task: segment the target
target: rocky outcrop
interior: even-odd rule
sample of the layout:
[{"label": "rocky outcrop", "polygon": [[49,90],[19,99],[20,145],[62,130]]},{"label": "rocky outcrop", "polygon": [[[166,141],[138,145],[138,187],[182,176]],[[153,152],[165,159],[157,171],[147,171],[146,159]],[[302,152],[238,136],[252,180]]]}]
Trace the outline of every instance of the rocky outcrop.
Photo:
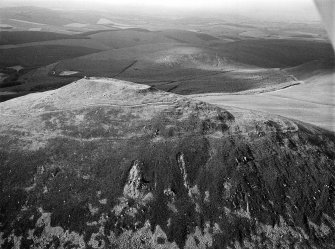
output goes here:
[{"label": "rocky outcrop", "polygon": [[124,196],[133,199],[143,199],[144,196],[148,189],[146,185],[145,178],[144,180],[140,162],[136,160],[133,163],[129,173],[128,180],[124,188],[123,192]]},{"label": "rocky outcrop", "polygon": [[190,189],[190,187],[188,179],[188,175],[186,170],[186,166],[184,154],[182,153],[178,153],[177,156],[177,161],[181,174],[183,178],[183,184],[186,189]]}]

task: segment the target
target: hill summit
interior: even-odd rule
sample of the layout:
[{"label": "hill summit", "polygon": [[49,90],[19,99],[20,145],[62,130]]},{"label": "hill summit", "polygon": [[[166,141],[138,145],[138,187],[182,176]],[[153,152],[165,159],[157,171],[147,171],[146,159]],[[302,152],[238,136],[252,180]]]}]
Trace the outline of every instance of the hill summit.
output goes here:
[{"label": "hill summit", "polygon": [[225,248],[331,248],[335,246],[335,134],[316,127],[281,117],[229,107],[225,109],[174,94],[160,91],[148,86],[113,79],[99,78],[90,78],[80,80],[56,90],[33,94],[0,103],[0,248]]}]

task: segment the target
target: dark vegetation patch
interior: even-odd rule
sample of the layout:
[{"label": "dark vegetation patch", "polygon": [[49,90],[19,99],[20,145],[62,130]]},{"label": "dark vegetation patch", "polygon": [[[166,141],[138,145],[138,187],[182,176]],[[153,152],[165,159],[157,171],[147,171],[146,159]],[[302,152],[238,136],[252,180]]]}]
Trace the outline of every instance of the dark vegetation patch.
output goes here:
[{"label": "dark vegetation patch", "polygon": [[286,69],[285,70],[285,71],[299,79],[302,80],[306,79],[315,75],[320,71],[326,70],[329,71],[333,71],[335,68],[335,60],[332,58],[325,58],[327,59],[322,59],[313,61],[294,67]]},{"label": "dark vegetation patch", "polygon": [[300,40],[268,39],[265,40],[255,39],[245,40],[228,43],[217,47],[219,53],[228,58],[242,63],[267,68],[282,68],[296,66],[313,60],[324,59],[335,60],[334,52],[330,43],[315,41]]},{"label": "dark vegetation patch", "polygon": [[54,40],[67,39],[72,39],[76,38],[81,39],[85,38],[84,36],[80,36],[76,35],[76,36],[57,33],[50,32],[36,31],[12,31],[8,32],[4,31],[0,33],[0,45],[12,45],[26,43],[44,41]]},{"label": "dark vegetation patch", "polygon": [[101,33],[106,32],[115,31],[111,29],[107,29],[105,30],[95,30],[91,31],[83,32],[79,34],[72,35],[72,37],[76,37],[80,38],[85,37],[92,35]]},{"label": "dark vegetation patch", "polygon": [[64,86],[68,84],[73,82],[74,80],[82,78],[82,77],[78,75],[79,76],[65,77],[58,77],[50,76],[52,80],[51,82],[37,83],[31,86],[26,87],[25,82],[17,81],[15,81],[9,82],[4,85],[0,85],[0,88],[10,87],[12,87],[7,90],[11,92],[10,93],[2,94],[0,92],[0,102],[6,101],[15,98],[26,95],[31,93],[47,91],[56,89]]},{"label": "dark vegetation patch", "polygon": [[218,38],[204,33],[197,33],[196,36],[205,41],[208,41],[219,40]]},{"label": "dark vegetation patch", "polygon": [[2,102],[15,98],[23,96],[29,93],[25,92],[21,92],[19,93],[4,94],[0,94],[0,102]]},{"label": "dark vegetation patch", "polygon": [[[29,154],[29,158],[34,156],[34,171],[32,175],[25,173],[26,181],[16,179],[12,180],[13,184],[19,181],[26,187],[25,181],[33,185],[32,179],[36,174],[36,186],[28,203],[33,206],[41,206],[46,211],[52,213],[52,226],[58,226],[75,231],[82,232],[86,229],[86,223],[90,214],[86,204],[94,201],[95,193],[99,190],[103,192],[113,205],[117,197],[121,196],[124,183],[123,176],[130,164],[130,160],[135,159],[143,161],[146,166],[146,178],[153,186],[155,179],[153,175],[157,176],[156,180],[162,183],[158,188],[157,193],[163,197],[163,189],[170,184],[177,190],[178,195],[187,197],[187,191],[183,189],[183,178],[178,174],[179,168],[175,158],[179,151],[184,151],[191,182],[196,182],[198,169],[208,160],[208,144],[205,139],[190,136],[180,141],[172,141],[161,147],[149,141],[150,137],[136,139],[119,143],[118,147],[112,146],[111,142],[87,143],[82,143],[64,139],[51,139],[48,146],[38,154]],[[184,214],[189,213],[185,226],[191,226],[187,223],[192,221],[189,211],[193,204],[181,202],[180,206],[185,206],[185,211],[176,217],[174,226],[178,226],[180,220],[184,221]],[[163,225],[167,222],[159,219],[160,211],[156,210],[151,214],[154,223]],[[13,154],[2,156],[3,160],[16,169],[22,169],[21,165],[17,165],[6,158],[12,158]],[[27,198],[19,196],[13,200],[15,204],[20,203],[20,208]],[[12,171],[16,177],[19,173],[2,167],[1,175]],[[18,163],[29,162],[29,160],[14,156]],[[10,187],[6,181],[11,181],[7,175],[2,178],[7,180],[2,182],[4,186]],[[41,194],[45,186],[48,190],[47,194]],[[180,242],[185,239],[186,233],[183,233]],[[130,226],[125,219],[121,224]],[[9,211],[13,214],[13,219],[17,213]],[[147,213],[142,218],[144,223]],[[3,219],[10,219],[7,214]],[[22,199],[22,203],[17,201]],[[129,160],[124,161],[125,157]]]},{"label": "dark vegetation patch", "polygon": [[242,28],[250,28],[254,29],[255,27],[256,26],[245,24],[231,23],[224,23],[224,25],[226,25]]},{"label": "dark vegetation patch", "polygon": [[[34,184],[34,177],[37,172],[38,165],[42,165],[48,161],[48,158],[43,151],[31,152],[14,151],[8,152],[6,150],[2,150],[0,154],[0,225],[1,223],[0,230],[9,233],[14,229],[16,234],[27,234],[28,230],[34,228],[37,219],[31,220],[29,219],[36,209],[28,209],[22,213],[23,206],[28,204],[30,200],[34,200],[37,196],[29,193],[24,189],[31,186]],[[16,218],[21,215],[21,220]]]},{"label": "dark vegetation patch", "polygon": [[[209,74],[208,71],[192,68],[185,68],[176,66],[172,68],[162,67],[156,65],[144,65],[140,58],[135,65],[132,65],[134,59],[126,59],[118,60],[112,58],[101,60],[92,57],[76,58],[60,62],[55,68],[57,73],[67,70],[76,71],[80,71],[81,75],[105,77],[118,77],[119,79],[152,85],[159,89],[183,95],[213,92],[225,92],[230,93],[265,88],[269,89],[293,80],[287,73],[281,70],[271,69],[271,67],[282,68],[290,67],[315,60],[319,60],[323,61],[322,68],[331,68],[331,64],[334,64],[334,53],[329,43],[314,41],[280,40],[268,40],[248,40],[228,43],[215,46],[212,52],[217,53],[220,57],[247,64],[268,68],[268,70],[243,72],[244,71],[223,72],[219,71]],[[177,39],[183,39],[177,36]],[[154,66],[155,70],[151,70]]]},{"label": "dark vegetation patch", "polygon": [[14,19],[31,22],[46,24],[54,26],[62,26],[73,22],[73,16],[70,17],[66,15],[65,16],[57,10],[53,10],[46,8],[30,6],[23,6],[21,7],[6,7],[0,9],[0,14],[3,19]]},{"label": "dark vegetation patch", "polygon": [[[193,113],[189,115],[186,119],[182,118],[183,114],[182,111],[180,111],[173,109],[157,115],[153,117],[150,123],[147,127],[155,136],[160,136],[166,138],[189,135],[196,134],[199,136],[210,134],[216,131],[220,131],[225,132],[228,128],[230,122],[234,120],[233,115],[226,111],[223,111],[218,108],[213,116],[204,119],[200,119],[199,116],[203,112],[209,111],[209,109],[214,107],[208,105],[204,103],[197,103],[192,107]],[[182,106],[183,109],[188,107]]]},{"label": "dark vegetation patch", "polygon": [[280,84],[293,80],[286,73],[279,70],[270,69],[259,71],[241,72],[243,71],[230,72],[214,71],[210,73],[208,71],[194,68],[184,68],[180,66],[170,68],[151,65],[157,70],[153,70],[148,66],[143,67],[143,61],[139,60],[135,65],[133,60],[124,59],[119,61],[112,58],[107,60],[91,59],[87,57],[82,58],[76,58],[58,63],[55,68],[56,74],[67,70],[76,71],[80,71],[82,75],[90,76],[109,77],[117,77],[118,79],[151,85],[161,90],[185,95],[190,94],[195,94],[213,92],[236,92],[269,87],[275,87]]},{"label": "dark vegetation patch", "polygon": [[91,181],[80,178],[76,175],[76,172],[67,168],[55,175],[51,176],[52,177],[46,184],[49,190],[49,192],[42,197],[41,204],[47,211],[52,213],[51,222],[51,226],[60,226],[70,230],[82,233],[86,230],[86,223],[90,216],[90,212],[88,206],[88,201],[90,200],[90,196],[94,196],[96,194],[92,191],[95,188],[92,186],[92,190],[89,187]]},{"label": "dark vegetation patch", "polygon": [[206,42],[218,40],[219,42],[219,38],[216,37],[205,33],[196,32],[192,31],[180,30],[165,30],[161,31],[155,31],[162,34],[166,37],[172,40],[176,41],[180,43],[197,44],[201,46],[205,46]]},{"label": "dark vegetation patch", "polygon": [[21,85],[23,82],[18,78],[22,75],[28,71],[24,69],[22,69],[18,71],[14,69],[10,68],[2,68],[1,70],[0,68],[0,73],[3,73],[9,76],[7,77],[0,82],[0,88],[7,88]]},{"label": "dark vegetation patch", "polygon": [[[84,75],[98,77],[111,77],[123,80],[131,81],[137,83],[141,83],[154,86],[161,89],[165,90],[173,84],[173,82],[179,83],[179,80],[183,81],[186,79],[196,79],[201,78],[202,82],[206,81],[204,75],[209,75],[208,71],[201,70],[194,68],[188,68],[178,67],[168,68],[165,66],[161,66],[154,64],[145,65],[145,62],[139,59],[138,61],[130,58],[128,59],[117,59],[112,56],[107,59],[99,59],[95,54],[92,57],[88,56],[62,61],[55,66],[56,73],[59,73],[63,71],[79,71]],[[163,89],[164,84],[170,82],[172,84],[166,84],[168,86]],[[102,56],[106,55],[104,51]],[[134,64],[135,60],[138,63]],[[125,72],[124,69],[128,69]]]},{"label": "dark vegetation patch", "polygon": [[277,123],[277,122],[270,120],[266,121],[265,123],[267,126],[275,129],[275,131],[279,131],[277,132],[281,131],[281,127],[280,124]]},{"label": "dark vegetation patch", "polygon": [[302,38],[314,38],[317,36],[314,34],[290,34],[291,37]]},{"label": "dark vegetation patch", "polygon": [[[139,138],[138,142],[132,141],[133,147],[132,151],[136,151],[135,154],[138,159],[144,163],[144,172],[146,181],[152,186],[155,198],[154,202],[150,204],[150,211],[142,218],[141,222],[145,222],[148,218],[153,227],[160,225],[167,233],[170,241],[175,241],[180,245],[184,245],[188,232],[192,231],[197,223],[194,214],[194,203],[188,197],[188,190],[184,188],[183,177],[177,161],[178,153],[183,152],[185,156],[186,165],[189,176],[189,180],[192,184],[197,182],[200,167],[205,164],[209,157],[208,150],[208,144],[205,138],[199,137],[194,137],[190,136],[180,140],[158,143],[151,143],[150,141]],[[169,187],[175,192],[177,200],[175,204],[178,210],[178,214],[173,214],[171,210],[167,207],[167,203],[171,200],[162,192]],[[167,220],[171,217],[171,225],[167,228]]]},{"label": "dark vegetation patch", "polygon": [[166,242],[165,238],[159,237],[157,239],[157,243],[160,244],[164,244]]},{"label": "dark vegetation patch", "polygon": [[126,29],[123,30],[127,30],[132,31],[145,32],[152,32],[150,30],[142,28],[130,28]]},{"label": "dark vegetation patch", "polygon": [[29,90],[31,92],[40,92],[52,90],[62,87],[74,81],[76,79],[74,78],[80,79],[80,77],[74,77],[70,78],[65,78],[59,81],[51,84],[40,84],[32,86]]},{"label": "dark vegetation patch", "polygon": [[166,35],[164,36],[170,39],[174,40],[181,43],[187,43],[187,41],[185,41],[176,37],[175,37],[171,35]]},{"label": "dark vegetation patch", "polygon": [[[307,143],[319,148],[322,152],[324,154],[331,160],[335,160],[335,144],[334,146],[335,140],[335,135],[333,132],[327,131],[322,131],[323,135],[319,134],[320,133],[315,133],[315,131],[307,129],[305,124],[302,123],[298,125],[299,130],[301,131],[300,136],[300,138],[304,140]],[[316,127],[313,129],[320,130],[322,130],[320,128]]]},{"label": "dark vegetation patch", "polygon": [[[135,121],[138,117],[131,114],[126,114],[119,108],[112,108],[96,107],[81,111],[51,113],[42,114],[41,118],[45,123],[45,128],[48,130],[54,130],[58,129],[61,130],[62,134],[76,138],[89,139],[96,138],[107,139],[109,138],[122,140],[123,136],[129,132],[136,131],[140,131],[144,125],[142,121]],[[76,125],[76,115],[84,115],[84,122]],[[56,118],[57,122],[53,122]],[[129,124],[133,121],[133,125]]]},{"label": "dark vegetation patch", "polygon": [[13,27],[0,27],[0,30],[9,30],[13,29]]},{"label": "dark vegetation patch", "polygon": [[178,79],[166,84],[158,85],[156,87],[162,90],[184,95],[194,94],[223,92],[230,93],[238,92],[263,88],[269,88],[278,86],[279,84],[286,83],[293,80],[285,74],[278,70],[272,69],[262,71],[254,72],[241,72],[237,71],[227,72],[213,72],[212,75],[200,76],[184,80],[183,79],[179,80]]},{"label": "dark vegetation patch", "polygon": [[134,62],[134,60],[122,59],[124,60],[119,60],[112,58],[109,60],[101,60],[86,58],[73,58],[75,59],[65,60],[57,64],[54,69],[57,75],[63,71],[79,71],[83,75],[90,77],[113,77],[118,74],[124,69]]},{"label": "dark vegetation patch", "polygon": [[[216,117],[200,119],[201,115],[213,111],[208,104],[189,102],[185,102],[182,110],[189,108],[195,113],[178,122],[182,112],[172,109],[165,114],[158,115],[147,123],[146,134],[129,139],[110,141],[107,137],[99,141],[88,142],[62,138],[50,139],[47,146],[37,152],[29,152],[23,153],[4,150],[0,153],[1,218],[2,230],[10,234],[12,224],[20,224],[21,228],[16,227],[17,235],[24,234],[32,224],[25,215],[21,224],[15,220],[25,202],[29,205],[31,214],[34,207],[42,207],[47,212],[52,212],[52,226],[58,226],[85,234],[85,240],[88,241],[95,228],[88,228],[86,222],[97,221],[102,213],[109,214],[105,225],[106,235],[110,230],[120,235],[124,229],[135,230],[149,220],[153,229],[159,224],[167,235],[169,241],[176,241],[179,246],[183,247],[188,234],[193,233],[196,226],[204,228],[206,222],[218,223],[223,233],[215,236],[214,245],[219,248],[231,245],[232,241],[242,241],[257,231],[260,223],[274,227],[280,224],[280,216],[294,229],[299,226],[312,238],[316,236],[308,222],[308,219],[317,224],[321,223],[322,212],[334,218],[335,171],[332,165],[333,161],[326,153],[334,153],[335,140],[333,135],[320,130],[316,139],[311,129],[301,125],[298,132],[283,132],[273,120],[258,129],[266,131],[263,136],[253,139],[236,134],[231,135],[225,130],[226,137],[217,139],[206,136],[220,128],[219,124],[231,125],[233,118],[229,113],[218,112]],[[153,193],[154,199],[146,206],[141,206],[134,200],[129,200],[128,207],[137,207],[139,211],[134,217],[128,215],[118,216],[111,211],[122,195],[133,160],[141,161],[146,186]],[[104,123],[123,114],[122,110],[109,110],[96,108],[89,113],[89,124]],[[184,185],[184,178],[179,159],[183,154],[189,187],[197,186],[199,191],[190,194],[188,187]],[[173,200],[163,192],[168,188],[175,194],[174,204],[178,212],[174,212],[166,205]],[[321,240],[313,239],[313,244],[322,245],[335,239],[330,234]],[[99,190],[108,201],[107,205],[99,205],[96,194]],[[88,207],[89,202],[100,208],[96,215],[92,215]],[[284,240],[294,243],[298,238],[286,232]],[[177,132],[164,136],[167,127],[176,126]],[[35,181],[37,187],[29,192],[24,191],[25,187],[32,185]],[[137,131],[137,125],[129,125],[127,133]],[[210,191],[209,202],[204,201],[205,191]],[[295,151],[285,144],[286,139],[295,146]],[[68,116],[55,116],[65,123]],[[45,122],[55,115],[44,116]],[[197,212],[195,202],[199,205],[201,212]],[[163,136],[163,140],[154,140],[158,136]],[[270,239],[263,234],[265,243]],[[49,192],[42,193],[45,186]],[[124,123],[114,124],[123,127]],[[170,226],[166,224],[170,218]]]},{"label": "dark vegetation patch", "polygon": [[99,50],[89,48],[68,46],[50,45],[41,45],[39,46],[23,47],[7,49],[0,49],[0,67],[8,67],[17,65],[21,65],[25,67],[34,67],[47,65],[56,62],[60,60],[67,59],[80,56],[85,55],[92,53],[98,52]]},{"label": "dark vegetation patch", "polygon": [[12,80],[16,78],[14,77],[12,78],[13,77],[9,77],[0,84],[0,88],[4,88],[9,87],[17,86],[22,84],[22,82],[16,81],[10,81],[10,79],[13,79]]},{"label": "dark vegetation patch", "polygon": [[[273,226],[279,223],[279,215],[283,216],[287,222],[290,220],[284,203],[292,203],[292,205],[297,205],[297,209],[293,209],[290,213],[293,218],[294,226],[299,226],[309,230],[309,226],[304,223],[300,212],[304,213],[307,217],[313,217],[316,206],[309,201],[312,198],[317,198],[325,205],[326,209],[330,208],[329,203],[326,199],[332,198],[329,192],[322,199],[317,197],[319,191],[330,184],[334,178],[334,171],[329,175],[324,172],[318,172],[313,169],[316,163],[317,152],[315,152],[307,158],[302,159],[292,154],[287,155],[289,149],[278,146],[274,146],[275,136],[272,141],[263,140],[246,146],[244,142],[234,139],[229,143],[222,147],[223,151],[231,151],[225,156],[227,157],[225,165],[233,166],[235,162],[229,162],[229,157],[236,158],[235,167],[225,172],[223,167],[217,173],[211,172],[221,177],[212,179],[213,184],[210,192],[213,199],[212,203],[221,202],[218,207],[226,206],[233,210],[242,208],[246,210],[248,204],[252,218],[257,216],[260,222]],[[223,228],[225,235],[217,235],[216,239],[219,241],[233,241],[237,238],[245,238],[250,234],[250,230],[254,230],[255,225],[252,220],[242,219],[237,217],[228,223],[225,218],[219,227]],[[228,182],[232,183],[230,190],[220,186],[224,186],[223,182]],[[302,146],[297,139],[291,138],[298,146]],[[312,171],[314,176],[312,178],[308,176]],[[228,193],[228,198],[221,199],[223,195],[227,197]],[[298,238],[287,238],[293,241]],[[263,209],[260,203],[265,206]],[[270,199],[273,204],[269,203]],[[267,146],[271,144],[271,148]]]}]

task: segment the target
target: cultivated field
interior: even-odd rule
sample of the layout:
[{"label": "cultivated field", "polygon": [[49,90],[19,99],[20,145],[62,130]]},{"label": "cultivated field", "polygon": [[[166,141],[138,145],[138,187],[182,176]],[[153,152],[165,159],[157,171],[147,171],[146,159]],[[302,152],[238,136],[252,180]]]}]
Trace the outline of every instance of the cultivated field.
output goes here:
[{"label": "cultivated field", "polygon": [[275,114],[299,120],[319,126],[335,132],[335,90],[334,86],[335,74],[331,72],[319,74],[305,80],[303,84],[293,86],[288,88],[267,93],[247,95],[232,95],[222,94],[202,95],[192,96],[197,99],[220,106],[228,106],[237,107],[243,109],[257,110],[272,114]]}]

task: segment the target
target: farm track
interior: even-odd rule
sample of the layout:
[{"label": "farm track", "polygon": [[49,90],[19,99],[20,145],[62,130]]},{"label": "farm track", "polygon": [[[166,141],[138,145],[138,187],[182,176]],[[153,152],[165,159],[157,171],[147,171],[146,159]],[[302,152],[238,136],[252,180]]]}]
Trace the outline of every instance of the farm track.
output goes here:
[{"label": "farm track", "polygon": [[130,65],[127,66],[118,73],[114,75],[113,74],[113,78],[119,76],[120,75],[135,65],[138,61],[139,60],[137,60],[133,61]]},{"label": "farm track", "polygon": [[[323,103],[309,100],[305,100],[290,96],[288,96],[286,97],[281,95],[270,93],[272,96],[279,98],[286,99],[290,99],[302,102],[316,104],[316,105],[329,106],[335,106],[335,104],[329,103]],[[281,90],[280,88],[279,90]]]},{"label": "farm track", "polygon": [[[215,76],[228,73],[231,72],[235,71],[233,70],[228,71],[220,72],[204,75],[196,77],[185,78],[178,80],[172,80],[162,84],[157,85],[153,85],[154,87],[157,86],[162,86],[171,84],[176,83],[184,83],[193,80],[206,79],[208,77]],[[175,86],[173,86],[173,87],[165,91],[169,92],[177,88],[179,85]],[[145,84],[145,81],[144,83],[141,84]]]},{"label": "farm track", "polygon": [[[48,137],[49,139],[54,137],[55,138],[61,138],[73,140],[81,142],[88,142],[101,141],[106,142],[125,141],[129,141],[143,134],[138,134],[127,138],[123,137],[108,136],[94,137],[87,138],[81,137],[77,137],[68,135],[60,134],[55,134],[52,136],[47,136],[47,133],[39,132],[34,132],[30,134],[36,136],[34,137],[39,137],[43,138]],[[204,137],[216,139],[228,139],[228,138],[244,136],[250,135],[250,132],[243,132],[236,134],[232,133],[228,134],[219,133],[221,134],[193,134],[190,132],[184,132],[186,133],[180,132],[182,133],[175,134],[175,136],[171,138],[172,140],[178,138],[178,139],[183,138],[195,137],[202,138]],[[288,133],[293,133],[298,132],[299,129],[297,127],[287,126],[289,127],[284,127],[283,132]],[[278,132],[276,131],[267,131],[272,134],[276,134]],[[160,137],[159,135],[156,137]],[[143,130],[145,127],[144,125]],[[149,135],[148,132],[147,135]],[[168,138],[163,138],[166,139]]]},{"label": "farm track", "polygon": [[42,114],[57,113],[57,112],[72,111],[81,110],[84,108],[88,108],[95,107],[93,108],[102,107],[112,107],[129,108],[133,108],[151,106],[149,105],[156,106],[164,106],[168,107],[172,106],[176,104],[176,102],[151,102],[149,103],[138,104],[130,105],[108,104],[99,103],[92,105],[81,105],[80,107],[74,108],[66,108],[49,111],[45,111],[37,112],[33,114],[21,113],[16,114],[0,113],[1,116],[10,116],[14,117],[19,116],[38,116]]}]

